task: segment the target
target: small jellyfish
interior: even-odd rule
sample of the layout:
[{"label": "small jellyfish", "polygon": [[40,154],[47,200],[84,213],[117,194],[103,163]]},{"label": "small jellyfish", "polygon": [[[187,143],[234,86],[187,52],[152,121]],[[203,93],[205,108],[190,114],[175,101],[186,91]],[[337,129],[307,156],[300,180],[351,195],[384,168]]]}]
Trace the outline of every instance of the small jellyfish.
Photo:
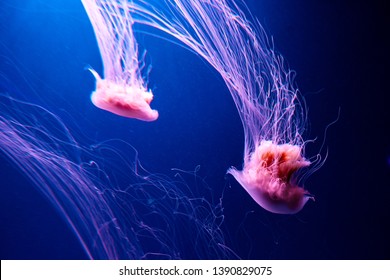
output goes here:
[{"label": "small jellyfish", "polygon": [[290,214],[299,212],[308,200],[314,198],[303,187],[299,186],[300,181],[298,177],[302,174],[301,169],[310,166],[311,162],[303,157],[305,140],[301,137],[306,125],[306,112],[303,100],[293,82],[293,72],[286,67],[283,57],[275,51],[266,33],[258,21],[251,23],[245,18],[249,11],[242,11],[234,1],[230,0],[207,1],[201,0],[186,1],[182,0],[148,1],[140,0],[135,3],[130,0],[129,4],[135,21],[158,29],[170,35],[207,61],[219,72],[226,84],[236,105],[243,126],[245,141],[243,170],[239,171],[233,167],[228,170],[260,206],[273,213]]},{"label": "small jellyfish", "polygon": [[92,93],[91,100],[96,107],[127,118],[134,118],[145,121],[155,121],[158,117],[158,111],[151,109],[150,104],[153,99],[153,95],[152,91],[147,89],[141,73],[145,66],[142,56],[140,62],[138,51],[138,47],[132,30],[133,20],[130,14],[129,8],[125,1],[82,0],[82,2],[93,27],[97,40],[104,67],[104,80],[94,69],[89,69],[96,80],[96,90]]},{"label": "small jellyfish", "polygon": [[124,117],[133,118],[146,121],[155,121],[158,117],[158,111],[150,109],[150,104],[153,99],[153,95],[151,91],[145,91],[145,89],[141,87],[136,87],[129,85],[121,85],[117,83],[101,79],[98,73],[92,69],[88,69],[94,76],[96,80],[96,89],[91,96],[91,100],[94,105],[99,108]]}]

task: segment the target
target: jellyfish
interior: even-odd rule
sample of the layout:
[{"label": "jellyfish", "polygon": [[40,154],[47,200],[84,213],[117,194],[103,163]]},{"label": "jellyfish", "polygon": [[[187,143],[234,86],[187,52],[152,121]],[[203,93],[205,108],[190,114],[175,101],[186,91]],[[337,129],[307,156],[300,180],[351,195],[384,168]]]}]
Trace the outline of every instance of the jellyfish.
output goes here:
[{"label": "jellyfish", "polygon": [[148,1],[140,0],[135,2],[129,1],[134,21],[159,30],[175,38],[177,42],[200,56],[219,72],[231,94],[242,122],[245,140],[242,171],[232,167],[226,172],[232,175],[259,205],[270,212],[282,214],[293,214],[299,212],[310,199],[314,200],[313,196],[299,184],[303,172],[313,163],[304,157],[305,143],[302,136],[306,126],[307,117],[303,98],[293,84],[294,72],[288,69],[282,56],[276,52],[264,29],[257,20],[250,22],[247,17],[251,12],[242,10],[234,0],[217,0],[213,1],[195,0],[187,1],[181,0]]},{"label": "jellyfish", "polygon": [[103,62],[104,72],[104,80],[94,69],[88,68],[96,80],[96,89],[91,96],[91,100],[94,105],[99,108],[124,117],[137,119],[145,121],[155,121],[158,117],[158,111],[151,109],[150,104],[153,99],[153,93],[146,85],[142,76],[142,71],[145,66],[142,57],[140,62],[138,51],[138,47],[132,30],[133,20],[131,16],[129,8],[124,1],[116,0],[112,1],[102,0],[81,0],[92,24],[96,37]]}]

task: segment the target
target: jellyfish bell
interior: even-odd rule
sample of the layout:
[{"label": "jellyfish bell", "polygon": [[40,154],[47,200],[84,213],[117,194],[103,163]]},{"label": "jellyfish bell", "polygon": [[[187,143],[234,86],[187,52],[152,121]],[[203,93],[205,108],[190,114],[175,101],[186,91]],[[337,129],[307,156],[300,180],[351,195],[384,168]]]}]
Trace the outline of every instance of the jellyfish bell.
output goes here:
[{"label": "jellyfish bell", "polygon": [[277,145],[271,141],[261,141],[249,158],[245,160],[243,170],[240,171],[232,167],[228,171],[244,188],[255,201],[263,208],[271,212],[279,214],[294,214],[300,211],[309,199],[315,199],[303,188],[298,186],[294,181],[293,175],[297,170],[310,165],[310,161],[306,160],[301,154],[301,147],[296,145],[286,144]]},{"label": "jellyfish bell", "polygon": [[151,91],[140,87],[118,83],[102,79],[96,71],[90,68],[88,70],[92,73],[96,80],[96,90],[92,93],[91,98],[92,103],[97,107],[123,117],[139,119],[145,121],[155,121],[158,117],[158,111],[151,109],[150,104],[153,99],[153,95]]}]

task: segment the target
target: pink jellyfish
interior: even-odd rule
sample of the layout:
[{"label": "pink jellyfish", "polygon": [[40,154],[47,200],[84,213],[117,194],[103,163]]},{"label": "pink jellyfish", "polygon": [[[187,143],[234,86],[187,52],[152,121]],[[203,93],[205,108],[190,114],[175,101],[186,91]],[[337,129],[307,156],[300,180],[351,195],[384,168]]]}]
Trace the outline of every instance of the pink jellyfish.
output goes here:
[{"label": "pink jellyfish", "polygon": [[118,115],[130,118],[134,118],[145,121],[155,121],[158,117],[158,111],[151,109],[150,104],[153,99],[152,91],[147,89],[141,74],[142,68],[138,56],[138,49],[132,30],[133,20],[126,2],[117,0],[112,1],[100,0],[81,0],[92,24],[96,36],[104,67],[104,78],[103,80],[95,70],[89,69],[96,79],[96,89],[92,94],[91,99],[94,105],[101,109],[111,112]]},{"label": "pink jellyfish", "polygon": [[217,0],[213,1],[197,0],[183,0],[147,1],[140,0],[136,2],[128,2],[135,21],[158,29],[171,35],[209,62],[222,76],[235,102],[244,128],[245,144],[243,169],[240,171],[233,167],[228,170],[260,206],[273,213],[292,214],[301,210],[308,200],[314,198],[299,183],[297,171],[310,165],[310,161],[304,158],[304,142],[302,136],[306,123],[305,109],[292,81],[294,75],[284,65],[282,56],[275,52],[259,22],[250,23],[243,12],[233,0]]}]

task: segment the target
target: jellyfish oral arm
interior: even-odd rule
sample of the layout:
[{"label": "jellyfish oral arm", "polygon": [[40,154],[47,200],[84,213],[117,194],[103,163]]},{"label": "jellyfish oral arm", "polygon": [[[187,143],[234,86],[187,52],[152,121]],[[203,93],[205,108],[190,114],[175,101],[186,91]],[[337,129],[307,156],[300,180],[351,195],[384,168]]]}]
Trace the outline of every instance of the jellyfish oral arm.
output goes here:
[{"label": "jellyfish oral arm", "polygon": [[151,91],[148,91],[141,87],[134,86],[112,82],[112,81],[101,79],[98,73],[92,69],[89,69],[96,79],[96,90],[92,93],[91,98],[92,103],[97,107],[123,117],[139,119],[145,121],[155,121],[158,117],[158,111],[151,109],[150,104],[153,99],[153,95]]},{"label": "jellyfish oral arm", "polygon": [[270,141],[262,141],[252,154],[250,158],[244,164],[243,170],[239,171],[234,168],[229,169],[228,171],[261,207],[270,212],[281,214],[293,214],[299,212],[309,199],[313,198],[308,192],[294,183],[293,174],[301,168],[309,166],[310,162],[305,159],[301,156],[301,147],[289,144],[276,145]]}]

